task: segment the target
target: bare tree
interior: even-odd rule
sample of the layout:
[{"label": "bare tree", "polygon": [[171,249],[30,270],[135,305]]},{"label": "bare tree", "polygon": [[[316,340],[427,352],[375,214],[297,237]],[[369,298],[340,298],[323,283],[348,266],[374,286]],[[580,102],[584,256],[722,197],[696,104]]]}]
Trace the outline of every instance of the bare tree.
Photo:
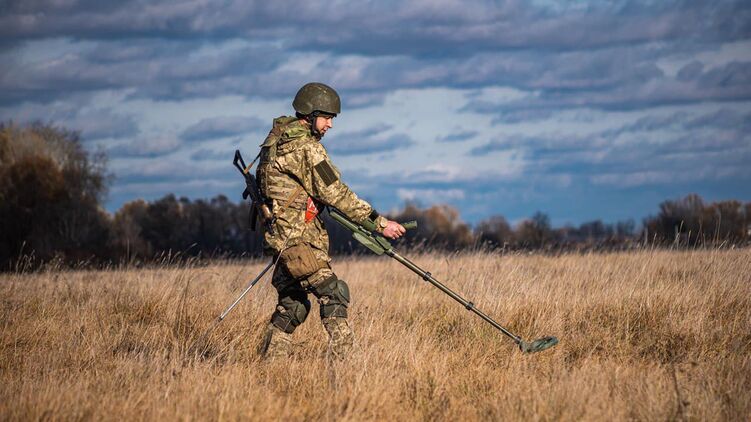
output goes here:
[{"label": "bare tree", "polygon": [[479,242],[495,247],[502,247],[515,241],[514,233],[504,216],[494,216],[480,222],[475,229],[474,233]]}]

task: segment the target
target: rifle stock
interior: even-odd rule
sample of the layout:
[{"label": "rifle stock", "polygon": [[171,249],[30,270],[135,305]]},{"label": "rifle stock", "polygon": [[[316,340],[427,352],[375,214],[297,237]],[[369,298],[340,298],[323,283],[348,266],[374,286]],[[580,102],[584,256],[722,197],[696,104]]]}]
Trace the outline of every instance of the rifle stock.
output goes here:
[{"label": "rifle stock", "polygon": [[246,188],[243,194],[243,199],[251,198],[251,207],[250,220],[251,229],[255,231],[255,221],[259,213],[262,221],[270,231],[273,227],[273,215],[268,206],[264,201],[256,180],[254,176],[250,171],[253,163],[247,167],[239,150],[236,149],[233,164],[241,173],[244,177],[246,182]]}]

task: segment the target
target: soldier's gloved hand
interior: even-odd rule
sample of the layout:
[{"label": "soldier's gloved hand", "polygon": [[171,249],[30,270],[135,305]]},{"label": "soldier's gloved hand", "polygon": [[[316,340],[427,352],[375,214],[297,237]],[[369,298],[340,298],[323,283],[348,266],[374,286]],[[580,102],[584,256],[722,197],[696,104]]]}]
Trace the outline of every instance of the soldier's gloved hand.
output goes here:
[{"label": "soldier's gloved hand", "polygon": [[406,230],[402,225],[394,221],[389,220],[386,226],[383,231],[383,236],[389,239],[397,239],[403,236]]}]

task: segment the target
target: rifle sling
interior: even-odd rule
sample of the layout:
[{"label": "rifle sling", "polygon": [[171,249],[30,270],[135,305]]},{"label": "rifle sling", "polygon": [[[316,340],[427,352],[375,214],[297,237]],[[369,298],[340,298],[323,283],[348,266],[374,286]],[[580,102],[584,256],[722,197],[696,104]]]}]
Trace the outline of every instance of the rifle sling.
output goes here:
[{"label": "rifle sling", "polygon": [[283,210],[289,207],[292,203],[292,202],[296,200],[300,193],[304,190],[302,186],[298,184],[298,185],[295,189],[289,196],[284,203],[281,208]]}]

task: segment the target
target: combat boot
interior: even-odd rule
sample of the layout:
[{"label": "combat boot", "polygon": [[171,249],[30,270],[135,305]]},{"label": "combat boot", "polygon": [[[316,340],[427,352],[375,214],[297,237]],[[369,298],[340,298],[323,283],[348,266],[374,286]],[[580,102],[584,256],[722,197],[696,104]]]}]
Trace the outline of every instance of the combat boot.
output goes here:
[{"label": "combat boot", "polygon": [[283,358],[287,358],[291,355],[292,349],[292,334],[287,333],[277,327],[274,324],[270,323],[267,327],[266,336],[261,350],[262,356],[266,359]]},{"label": "combat boot", "polygon": [[354,334],[351,329],[346,318],[337,317],[322,318],[322,323],[326,330],[329,336],[329,340],[328,353],[329,357],[337,360],[341,360],[347,357],[350,353],[353,347],[354,341]]}]

